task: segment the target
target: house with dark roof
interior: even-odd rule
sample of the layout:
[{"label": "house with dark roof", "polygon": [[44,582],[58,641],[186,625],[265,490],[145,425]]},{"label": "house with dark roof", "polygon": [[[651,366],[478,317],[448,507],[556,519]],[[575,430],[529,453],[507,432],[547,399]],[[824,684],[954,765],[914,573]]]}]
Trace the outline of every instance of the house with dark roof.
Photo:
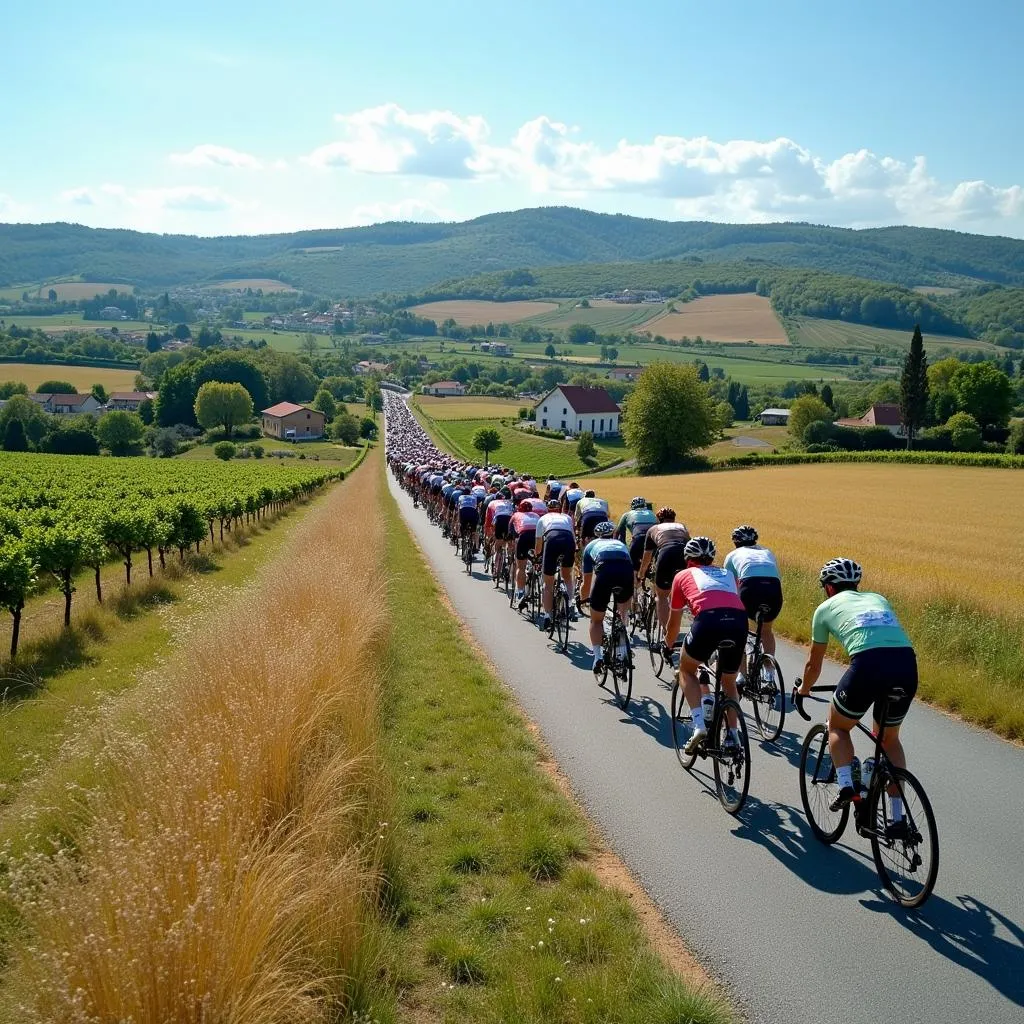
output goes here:
[{"label": "house with dark roof", "polygon": [[844,418],[836,421],[837,426],[856,428],[877,427],[883,427],[895,436],[904,438],[905,434],[900,405],[892,403],[875,403],[860,418]]},{"label": "house with dark roof", "polygon": [[157,392],[146,392],[134,391],[132,392],[113,392],[108,396],[107,409],[111,411],[118,410],[133,412],[137,412],[142,402],[147,400],[155,401]]},{"label": "house with dark roof", "polygon": [[595,437],[618,435],[621,409],[605,389],[561,384],[540,399],[535,406],[536,424],[543,428],[560,430],[572,436],[589,430]]},{"label": "house with dark roof", "polygon": [[261,414],[263,435],[284,440],[308,440],[323,437],[325,429],[326,418],[323,412],[285,401],[263,410]]},{"label": "house with dark roof", "polygon": [[27,395],[29,399],[37,404],[47,413],[60,416],[69,416],[87,413],[97,413],[103,410],[96,398],[91,394],[68,394],[34,393]]}]

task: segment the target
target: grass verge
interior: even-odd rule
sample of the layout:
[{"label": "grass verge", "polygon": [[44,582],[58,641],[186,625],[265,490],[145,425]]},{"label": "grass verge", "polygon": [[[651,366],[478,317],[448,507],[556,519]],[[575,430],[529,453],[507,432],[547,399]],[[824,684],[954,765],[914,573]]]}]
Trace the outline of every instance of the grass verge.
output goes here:
[{"label": "grass verge", "polygon": [[[396,778],[397,846],[402,864],[391,888],[391,966],[385,976],[403,1020],[541,1022],[689,1022],[711,1024],[733,1020],[732,1010],[711,990],[687,983],[668,969],[650,945],[626,894],[603,886],[589,864],[597,851],[582,815],[538,766],[542,755],[503,685],[471,650],[390,498],[386,498],[388,598],[393,624],[386,712],[387,759]],[[387,1020],[395,1010],[384,999],[369,1008],[376,1019]]]}]

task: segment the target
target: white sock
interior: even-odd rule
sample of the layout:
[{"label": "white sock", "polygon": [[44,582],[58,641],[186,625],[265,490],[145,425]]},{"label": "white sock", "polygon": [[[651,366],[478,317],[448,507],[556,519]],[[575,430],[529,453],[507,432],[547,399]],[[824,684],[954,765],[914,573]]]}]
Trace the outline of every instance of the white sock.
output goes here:
[{"label": "white sock", "polygon": [[704,721],[703,708],[699,706],[691,710],[691,714],[695,731],[699,730],[702,731],[706,730],[705,722]]},{"label": "white sock", "polygon": [[903,805],[903,801],[901,797],[897,796],[890,798],[891,815],[891,819],[894,823],[902,820],[904,815]]},{"label": "white sock", "polygon": [[844,766],[837,766],[837,776],[840,789],[848,788],[853,789],[852,764]]},{"label": "white sock", "polygon": [[593,656],[596,658],[600,658],[602,655],[602,645],[593,645],[592,648]]}]

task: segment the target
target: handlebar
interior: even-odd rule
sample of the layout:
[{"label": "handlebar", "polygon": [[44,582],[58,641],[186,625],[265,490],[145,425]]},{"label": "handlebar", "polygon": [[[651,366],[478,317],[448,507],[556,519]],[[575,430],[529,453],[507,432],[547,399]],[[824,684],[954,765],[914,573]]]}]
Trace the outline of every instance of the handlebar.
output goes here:
[{"label": "handlebar", "polygon": [[[811,721],[811,716],[806,713],[803,706],[804,696],[799,691],[802,685],[802,679],[798,677],[795,681],[792,693],[792,698],[794,706],[802,718],[806,721]],[[822,685],[811,688],[811,693],[820,692],[835,692],[836,685]]]}]

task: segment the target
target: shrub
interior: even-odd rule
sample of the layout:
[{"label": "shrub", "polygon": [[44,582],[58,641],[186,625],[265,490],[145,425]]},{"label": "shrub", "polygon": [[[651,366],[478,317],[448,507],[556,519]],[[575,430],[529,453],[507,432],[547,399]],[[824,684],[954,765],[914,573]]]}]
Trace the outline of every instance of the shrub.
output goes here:
[{"label": "shrub", "polygon": [[263,458],[266,450],[262,444],[255,444],[251,446],[252,456],[257,459]]},{"label": "shrub", "polygon": [[879,451],[894,450],[905,447],[906,442],[894,435],[884,427],[867,427],[859,430],[862,449],[868,451]]},{"label": "shrub", "polygon": [[955,414],[948,420],[946,425],[950,432],[953,449],[959,452],[978,452],[982,446],[981,430],[976,419],[968,413],[961,412]]},{"label": "shrub", "polygon": [[235,445],[229,441],[221,441],[213,446],[213,451],[216,458],[224,461],[228,461],[235,457],[237,450]]}]

